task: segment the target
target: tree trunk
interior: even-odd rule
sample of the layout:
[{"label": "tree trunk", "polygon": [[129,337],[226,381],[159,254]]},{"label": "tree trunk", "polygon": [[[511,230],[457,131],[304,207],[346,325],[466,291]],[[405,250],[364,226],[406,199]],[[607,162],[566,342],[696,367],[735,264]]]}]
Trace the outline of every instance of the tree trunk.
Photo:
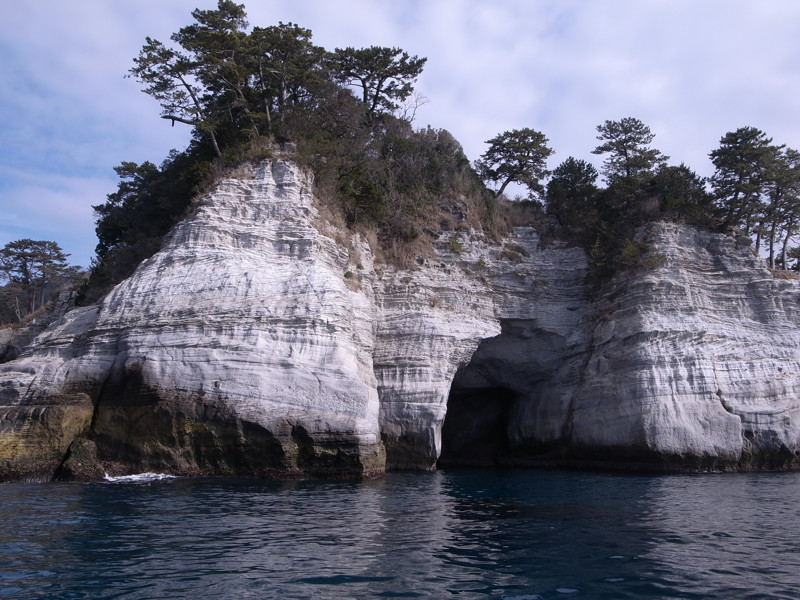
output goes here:
[{"label": "tree trunk", "polygon": [[774,257],[775,253],[774,250],[777,224],[775,221],[773,221],[770,232],[769,243],[769,267],[773,270],[775,267]]},{"label": "tree trunk", "polygon": [[263,63],[261,57],[258,58],[259,70],[259,84],[267,122],[267,128],[269,137],[272,138],[271,108],[271,100],[268,96],[264,82],[264,78]]},{"label": "tree trunk", "polygon": [[285,117],[286,101],[288,97],[287,81],[285,77],[282,75],[279,79],[278,108],[279,114],[279,122],[282,127],[285,121]]},{"label": "tree trunk", "polygon": [[[179,76],[179,79],[184,87],[190,95],[196,108],[197,113],[200,117],[200,120],[191,121],[182,119],[178,119],[171,117],[173,121],[173,126],[175,120],[193,125],[196,127],[205,120],[205,115],[200,102],[191,86],[184,78]],[[215,153],[218,158],[222,157],[213,129],[209,128],[208,131]]]},{"label": "tree trunk", "polygon": [[[762,242],[761,238],[762,236],[763,222],[761,222],[757,228],[756,232],[755,251],[756,256],[760,256],[761,242]],[[750,223],[748,219],[747,230],[749,235]]]},{"label": "tree trunk", "polygon": [[[200,130],[201,121],[185,119],[174,115],[162,115],[163,119],[171,120],[174,126],[175,121],[195,126]],[[211,128],[205,131],[209,136],[214,150],[217,157],[221,159],[222,155],[214,132]]]},{"label": "tree trunk", "polygon": [[503,183],[500,188],[495,194],[494,198],[497,199],[501,196],[508,185],[514,181],[514,177],[508,177]]},{"label": "tree trunk", "polygon": [[787,262],[788,258],[788,245],[794,228],[794,224],[791,220],[790,222],[786,224],[786,235],[785,235],[782,247],[781,256],[784,270],[789,270]]},{"label": "tree trunk", "polygon": [[[740,194],[738,189],[733,192],[735,193],[728,204],[728,211],[723,225],[727,228],[733,226],[737,221],[741,212],[741,207],[739,204],[739,198]],[[741,177],[739,182],[741,184]]]},{"label": "tree trunk", "polygon": [[209,129],[208,133],[214,150],[217,157],[221,158],[222,156],[214,131]]}]

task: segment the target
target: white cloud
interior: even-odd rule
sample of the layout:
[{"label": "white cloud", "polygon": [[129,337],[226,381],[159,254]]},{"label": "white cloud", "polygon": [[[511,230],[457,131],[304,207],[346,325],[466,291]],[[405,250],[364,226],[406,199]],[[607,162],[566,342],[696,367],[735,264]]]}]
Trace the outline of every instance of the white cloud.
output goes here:
[{"label": "white cloud", "polygon": [[[796,25],[800,20],[800,4],[794,0],[645,0],[405,0],[397,3],[368,0],[260,0],[247,7],[250,23],[264,26],[290,21],[313,30],[315,42],[327,48],[376,45],[398,46],[429,60],[417,87],[430,101],[418,111],[417,124],[447,129],[459,139],[472,160],[485,150],[484,141],[509,128],[532,127],[545,133],[555,151],[553,166],[571,155],[601,163],[590,151],[596,146],[595,127],[607,119],[638,116],[657,134],[654,144],[677,163],[683,161],[703,175],[712,173],[707,156],[726,132],[745,125],[758,126],[781,143],[800,148],[800,126],[795,117],[795,103],[800,94],[800,46],[796,42]],[[190,22],[193,8],[214,8],[216,0],[83,0],[69,3],[33,0],[4,6],[3,34],[0,44],[0,163],[7,166],[0,174],[1,235],[8,235],[11,215],[35,237],[57,240],[79,230],[89,237],[85,247],[95,246],[90,205],[99,203],[114,186],[113,167],[123,160],[160,162],[170,148],[186,146],[189,129],[160,120],[157,103],[140,92],[136,81],[123,78],[147,35],[166,41],[171,33]],[[35,198],[52,203],[52,212],[37,210]]]},{"label": "white cloud", "polygon": [[14,182],[12,193],[3,192],[3,219],[0,223],[0,246],[17,239],[27,238],[56,241],[70,256],[69,263],[88,266],[96,244],[94,233],[94,216],[92,206],[104,202],[106,194],[115,189],[115,181],[111,179],[76,177],[50,173],[22,172],[0,167],[0,180]]}]

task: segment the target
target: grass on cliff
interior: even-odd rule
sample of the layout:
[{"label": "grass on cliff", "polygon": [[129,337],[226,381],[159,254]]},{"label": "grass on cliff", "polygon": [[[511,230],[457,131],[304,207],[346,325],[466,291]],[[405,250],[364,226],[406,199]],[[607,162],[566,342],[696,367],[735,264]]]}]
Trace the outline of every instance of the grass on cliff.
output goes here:
[{"label": "grass on cliff", "polygon": [[[81,289],[81,303],[96,302],[116,284],[131,274],[138,264],[156,252],[168,231],[186,215],[195,198],[210,191],[224,177],[241,175],[242,165],[255,164],[280,151],[314,173],[316,199],[327,218],[345,229],[362,234],[370,242],[377,261],[403,268],[414,268],[418,258],[433,255],[432,243],[441,231],[472,229],[484,232],[490,239],[501,239],[513,226],[534,224],[541,215],[540,207],[533,203],[518,203],[494,198],[473,169],[460,144],[447,130],[429,128],[414,130],[409,122],[388,115],[370,125],[355,116],[346,130],[341,122],[328,123],[324,114],[286,123],[287,129],[298,132],[296,143],[277,145],[265,137],[232,146],[221,158],[213,156],[206,145],[194,141],[184,152],[172,152],[161,165],[125,163],[116,169],[121,179],[116,192],[109,194],[105,203],[96,206],[98,244],[88,283]],[[341,99],[346,104],[356,100]]]}]

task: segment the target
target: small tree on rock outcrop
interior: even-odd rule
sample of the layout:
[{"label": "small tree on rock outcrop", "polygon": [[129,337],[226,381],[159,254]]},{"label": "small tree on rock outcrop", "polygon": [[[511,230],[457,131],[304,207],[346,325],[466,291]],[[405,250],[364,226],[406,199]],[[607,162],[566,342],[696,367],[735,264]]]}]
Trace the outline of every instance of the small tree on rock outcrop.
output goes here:
[{"label": "small tree on rock outcrop", "polygon": [[656,167],[665,163],[669,157],[665,156],[658,150],[648,147],[655,136],[646,125],[636,118],[629,117],[616,121],[607,120],[601,125],[597,126],[598,135],[597,139],[603,142],[592,151],[593,154],[607,154],[601,172],[610,186],[623,182],[633,184],[641,179],[643,175],[652,174]]},{"label": "small tree on rock outcrop", "polygon": [[511,182],[523,184],[529,189],[531,197],[541,194],[544,189],[540,181],[549,175],[545,162],[554,151],[547,146],[548,140],[542,133],[529,128],[507,131],[487,141],[490,147],[475,163],[475,168],[482,180],[492,184],[500,184],[499,188],[494,192],[495,198],[500,197]]},{"label": "small tree on rock outcrop", "polygon": [[368,48],[356,49],[351,47],[335,50],[331,58],[335,79],[346,85],[361,88],[363,102],[367,109],[368,122],[374,122],[377,116],[383,112],[393,113],[414,91],[413,84],[422,71],[427,59],[413,56],[398,48],[393,48],[373,46]]},{"label": "small tree on rock outcrop", "polygon": [[770,166],[782,148],[772,144],[772,140],[762,131],[753,127],[742,127],[733,132],[729,132],[721,138],[720,147],[708,154],[716,169],[711,179],[712,187],[723,214],[725,227],[744,227],[746,233],[750,232],[758,217],[766,188]]},{"label": "small tree on rock outcrop", "polygon": [[16,301],[22,300],[22,307],[18,304],[15,308],[16,315],[19,320],[25,314],[34,312],[46,304],[47,295],[52,285],[56,285],[77,275],[77,269],[67,264],[67,256],[55,241],[37,241],[30,239],[21,239],[5,245],[0,251],[0,279],[7,279],[20,293],[14,297]]}]

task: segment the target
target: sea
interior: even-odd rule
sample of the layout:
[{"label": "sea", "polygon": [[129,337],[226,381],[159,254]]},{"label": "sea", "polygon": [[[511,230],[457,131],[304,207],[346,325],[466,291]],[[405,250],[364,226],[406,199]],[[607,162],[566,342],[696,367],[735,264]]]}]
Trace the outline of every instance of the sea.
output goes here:
[{"label": "sea", "polygon": [[53,599],[97,598],[154,599],[254,598],[307,599],[411,598],[528,600],[585,598],[634,599],[665,598],[800,599],[800,473],[633,475],[531,470],[450,469],[431,473],[390,473],[382,480],[356,482],[308,481],[281,482],[243,479],[177,478],[151,473],[93,483],[0,483],[0,598]]}]

